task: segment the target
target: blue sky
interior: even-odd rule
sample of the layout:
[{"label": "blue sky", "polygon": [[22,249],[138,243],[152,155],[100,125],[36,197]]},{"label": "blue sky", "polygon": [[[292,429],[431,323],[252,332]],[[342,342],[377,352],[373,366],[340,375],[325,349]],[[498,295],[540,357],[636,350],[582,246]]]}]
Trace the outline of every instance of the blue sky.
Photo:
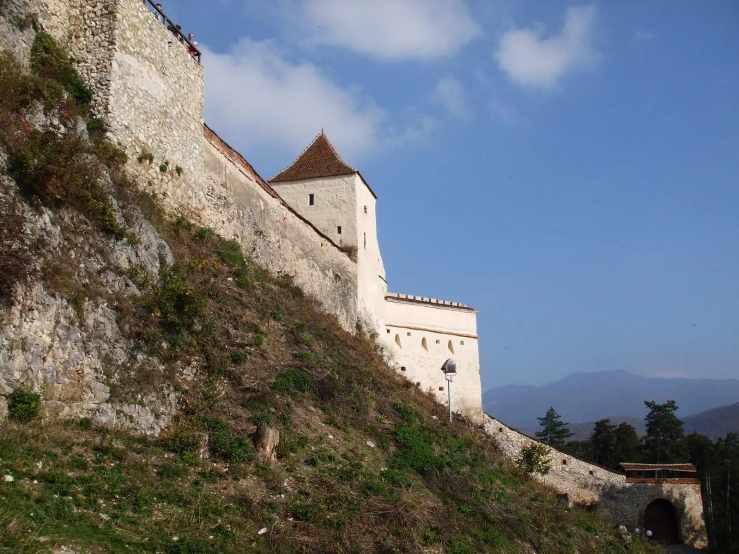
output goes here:
[{"label": "blue sky", "polygon": [[504,384],[541,384],[577,371],[624,369],[646,376],[739,378],[739,32],[739,3],[733,1],[524,2],[509,0],[183,0],[163,6],[169,15],[195,34],[203,50],[206,73],[206,121],[267,179],[291,163],[323,127],[344,158],[362,172],[377,194],[380,241],[391,290],[464,302],[478,308],[483,389]]}]

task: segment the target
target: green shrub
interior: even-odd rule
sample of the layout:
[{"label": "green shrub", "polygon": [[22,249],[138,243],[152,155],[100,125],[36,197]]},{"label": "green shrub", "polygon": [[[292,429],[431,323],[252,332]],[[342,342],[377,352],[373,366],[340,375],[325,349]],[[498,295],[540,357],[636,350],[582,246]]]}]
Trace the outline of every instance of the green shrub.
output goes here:
[{"label": "green shrub", "polygon": [[209,227],[200,227],[195,233],[193,238],[198,241],[203,241],[215,235],[215,231]]},{"label": "green shrub", "polygon": [[416,408],[410,405],[401,402],[397,402],[392,407],[399,413],[403,420],[407,422],[412,423],[416,421],[417,413]]},{"label": "green shrub", "polygon": [[310,387],[312,383],[311,377],[303,371],[298,369],[288,369],[277,374],[276,378],[271,387],[278,392],[287,393],[294,389],[305,393]]},{"label": "green shrub", "polygon": [[256,426],[263,425],[269,425],[272,421],[271,415],[264,413],[260,413],[250,417],[250,421]]},{"label": "green shrub", "polygon": [[145,150],[141,152],[137,158],[138,163],[142,163],[147,160],[150,165],[154,162],[154,157],[152,153],[146,150]]},{"label": "green shrub", "polygon": [[436,453],[426,433],[403,422],[399,422],[396,426],[395,440],[402,448],[393,453],[390,462],[392,468],[397,469],[412,469],[417,472],[422,473],[443,468],[443,461]]},{"label": "green shrub", "polygon": [[506,538],[499,530],[492,526],[488,525],[484,530],[480,532],[479,537],[480,541],[495,548],[503,548],[509,545]]},{"label": "green shrub", "polygon": [[93,94],[91,89],[79,78],[75,78],[70,84],[70,91],[72,95],[79,103],[84,104],[89,104],[93,98]]},{"label": "green shrub", "polygon": [[234,241],[227,241],[222,248],[216,249],[215,252],[221,261],[227,266],[232,269],[242,269],[246,267],[246,262],[244,258],[239,245]]},{"label": "green shrub", "polygon": [[271,316],[273,320],[278,321],[282,320],[284,316],[282,312],[277,310],[271,312],[270,315]]},{"label": "green shrub", "polygon": [[235,364],[242,364],[248,361],[248,354],[243,351],[231,351],[230,356],[231,362]]},{"label": "green shrub", "polygon": [[536,473],[544,475],[548,473],[551,465],[549,454],[549,448],[543,444],[534,442],[522,449],[519,457],[516,462],[521,471],[528,475]]},{"label": "green shrub", "polygon": [[32,391],[25,387],[18,387],[10,394],[10,401],[8,405],[8,410],[10,418],[17,421],[26,422],[38,418],[40,414],[41,402],[41,395]]},{"label": "green shrub", "polygon": [[453,538],[449,543],[447,550],[448,554],[475,554],[475,549],[474,545],[470,539],[465,537],[466,538]]},{"label": "green shrub", "polygon": [[32,72],[38,76],[58,82],[66,88],[71,89],[73,83],[79,80],[78,76],[67,53],[56,42],[51,35],[43,31],[36,34],[31,50],[31,55],[30,59]]},{"label": "green shrub", "polygon": [[268,331],[258,331],[253,335],[252,340],[252,345],[256,347],[262,346],[268,335]]},{"label": "green shrub", "polygon": [[178,176],[180,176],[183,174],[184,170],[181,166],[177,165],[176,164],[175,170]]},{"label": "green shrub", "polygon": [[244,437],[234,437],[226,424],[222,419],[215,417],[201,418],[201,423],[209,435],[209,446],[212,453],[217,456],[227,461],[238,463],[251,460],[256,456],[250,440]]},{"label": "green shrub", "polygon": [[165,173],[167,172],[168,168],[168,163],[164,162],[160,164],[159,167],[160,172]]},{"label": "green shrub", "polygon": [[158,284],[148,292],[143,302],[149,313],[149,322],[156,325],[176,347],[183,344],[189,334],[198,333],[197,329],[201,328],[206,315],[207,301],[204,295],[194,288],[188,281],[185,268],[179,264],[169,265],[162,259],[160,263]]}]

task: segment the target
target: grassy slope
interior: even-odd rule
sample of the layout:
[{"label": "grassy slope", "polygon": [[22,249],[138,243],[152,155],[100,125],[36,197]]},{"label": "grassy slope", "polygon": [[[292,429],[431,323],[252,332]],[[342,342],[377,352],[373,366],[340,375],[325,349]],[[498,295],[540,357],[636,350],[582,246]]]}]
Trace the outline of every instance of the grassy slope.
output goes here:
[{"label": "grassy slope", "polygon": [[[21,122],[26,103],[9,102],[7,92],[36,87],[27,102],[42,100],[52,110],[62,104],[64,124],[81,115],[96,129],[82,98],[75,104],[48,92],[50,81],[25,80],[3,60],[3,148],[10,153],[8,173],[15,178],[21,194],[54,208],[56,221],[67,234],[89,232],[91,248],[104,249],[110,242],[93,238],[101,233],[116,240],[137,240],[110,220],[105,197],[87,180],[63,183],[64,171],[78,176],[80,159],[95,164],[90,176],[102,168],[112,176],[112,191],[121,206],[139,206],[171,246],[177,263],[163,268],[157,279],[133,267],[124,272],[143,292],[140,296],[113,295],[102,288],[79,284],[78,262],[65,272],[63,256],[52,259],[54,271],[45,273],[45,286],[81,305],[80,297],[118,305],[120,324],[139,351],[159,357],[165,370],[138,368],[121,377],[113,395],[129,399],[167,382],[177,387],[183,409],[177,428],[157,439],[138,437],[119,431],[92,427],[89,422],[0,422],[0,551],[43,552],[63,544],[82,552],[162,552],[166,553],[287,552],[624,552],[612,526],[593,511],[563,509],[551,492],[517,474],[480,432],[460,422],[447,423],[441,406],[387,368],[371,338],[348,335],[285,277],[275,279],[243,257],[236,246],[180,218],[168,218],[145,196],[134,193],[113,152],[98,136],[91,145],[72,144],[74,132],[61,137],[54,150],[69,154],[51,169],[55,190],[45,188],[47,169],[22,163],[41,151],[51,164],[54,154],[43,148],[50,136],[38,136]],[[282,436],[274,466],[257,463],[249,437],[262,422],[278,427]],[[196,367],[195,378],[184,379],[182,369]],[[630,552],[649,551],[644,544],[634,543]]]}]

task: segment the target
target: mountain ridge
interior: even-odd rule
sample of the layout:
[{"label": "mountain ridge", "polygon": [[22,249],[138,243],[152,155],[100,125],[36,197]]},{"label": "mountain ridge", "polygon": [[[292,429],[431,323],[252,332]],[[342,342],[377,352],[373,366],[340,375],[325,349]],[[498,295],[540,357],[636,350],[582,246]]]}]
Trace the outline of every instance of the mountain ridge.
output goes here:
[{"label": "mountain ridge", "polygon": [[532,385],[506,385],[489,389],[483,393],[483,406],[486,412],[516,428],[529,429],[538,427],[537,417],[541,417],[550,406],[555,408],[565,422],[576,423],[592,422],[618,414],[622,417],[642,419],[648,413],[643,401],[648,400],[663,402],[672,399],[679,405],[678,416],[683,419],[722,406],[731,405],[739,401],[739,379],[671,378],[645,377],[623,370],[613,370],[601,372],[579,372],[571,374],[557,381],[538,386]]}]

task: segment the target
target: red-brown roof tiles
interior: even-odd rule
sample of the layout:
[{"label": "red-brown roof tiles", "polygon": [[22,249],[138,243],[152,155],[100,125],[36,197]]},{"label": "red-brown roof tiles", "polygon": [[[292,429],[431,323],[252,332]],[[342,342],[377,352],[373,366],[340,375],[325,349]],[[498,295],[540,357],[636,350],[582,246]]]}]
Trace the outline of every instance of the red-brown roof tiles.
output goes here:
[{"label": "red-brown roof tiles", "polygon": [[270,179],[271,183],[315,178],[328,177],[358,173],[358,170],[347,164],[338,153],[322,131],[316,138],[290,166]]},{"label": "red-brown roof tiles", "polygon": [[696,468],[691,464],[655,464],[633,463],[625,463],[623,462],[619,465],[626,471],[663,471],[661,470],[680,472],[697,472]]}]

